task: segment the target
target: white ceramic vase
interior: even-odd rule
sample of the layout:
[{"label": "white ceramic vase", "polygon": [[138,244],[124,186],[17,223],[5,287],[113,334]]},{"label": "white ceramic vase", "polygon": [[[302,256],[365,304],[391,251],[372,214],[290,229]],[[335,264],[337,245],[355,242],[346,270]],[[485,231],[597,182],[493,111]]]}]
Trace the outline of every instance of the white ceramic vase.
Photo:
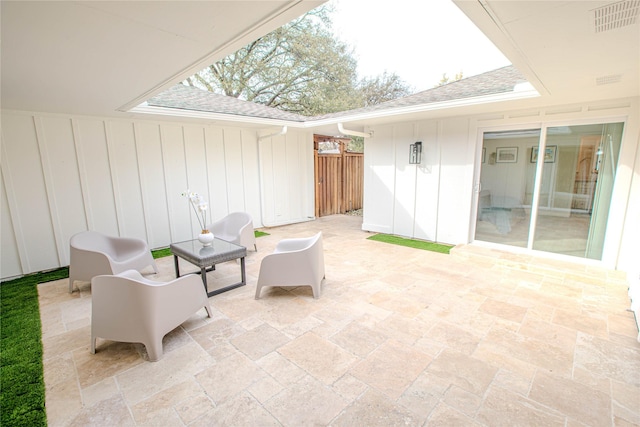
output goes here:
[{"label": "white ceramic vase", "polygon": [[202,230],[202,231],[198,236],[198,240],[201,242],[203,246],[211,246],[212,243],[214,239],[214,234],[212,233],[208,230]]}]

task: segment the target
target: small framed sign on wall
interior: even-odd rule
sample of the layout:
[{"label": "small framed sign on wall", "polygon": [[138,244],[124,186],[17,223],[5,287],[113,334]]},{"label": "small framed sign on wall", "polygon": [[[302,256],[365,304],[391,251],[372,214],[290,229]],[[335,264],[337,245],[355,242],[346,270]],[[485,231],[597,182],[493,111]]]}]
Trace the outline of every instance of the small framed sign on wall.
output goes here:
[{"label": "small framed sign on wall", "polygon": [[518,147],[501,147],[496,149],[496,163],[516,163],[518,155]]}]

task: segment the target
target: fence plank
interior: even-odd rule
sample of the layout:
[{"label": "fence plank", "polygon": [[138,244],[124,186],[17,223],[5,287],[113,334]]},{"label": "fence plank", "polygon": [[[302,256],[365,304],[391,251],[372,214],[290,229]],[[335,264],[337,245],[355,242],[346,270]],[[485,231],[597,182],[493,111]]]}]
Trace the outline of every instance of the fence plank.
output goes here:
[{"label": "fence plank", "polygon": [[344,152],[340,154],[319,154],[315,152],[316,187],[316,216],[323,216],[342,213],[363,208],[363,154]]}]

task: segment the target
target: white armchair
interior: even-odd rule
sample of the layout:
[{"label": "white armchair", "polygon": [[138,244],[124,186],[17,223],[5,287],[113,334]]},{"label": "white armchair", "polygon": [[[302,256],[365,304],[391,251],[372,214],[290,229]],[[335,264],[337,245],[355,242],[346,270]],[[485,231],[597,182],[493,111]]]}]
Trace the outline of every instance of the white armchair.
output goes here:
[{"label": "white armchair", "polygon": [[208,226],[208,229],[218,238],[248,248],[252,245],[257,252],[255,235],[252,218],[247,212],[234,212]]},{"label": "white armchair", "polygon": [[265,256],[261,263],[256,289],[255,299],[259,299],[262,288],[266,286],[311,286],[314,298],[318,298],[321,290],[321,283],[325,276],[324,258],[321,232],[309,238],[297,238],[281,240],[276,246],[274,253]]},{"label": "white armchair", "polygon": [[145,345],[150,361],[158,361],[163,355],[162,339],[165,335],[180,325],[204,306],[209,318],[212,315],[207,296],[200,277],[196,275],[187,275],[166,283],[153,281],[145,278],[136,270],[128,270],[117,275],[102,275],[92,278],[91,354],[95,354],[97,338],[126,342],[139,342]]},{"label": "white armchair", "polygon": [[112,237],[93,231],[85,231],[73,235],[70,240],[69,293],[73,292],[74,282],[78,280],[83,281],[91,281],[94,276],[108,274],[116,274],[131,269],[140,270],[150,265],[157,274],[159,270],[145,241],[141,239],[131,238]]}]

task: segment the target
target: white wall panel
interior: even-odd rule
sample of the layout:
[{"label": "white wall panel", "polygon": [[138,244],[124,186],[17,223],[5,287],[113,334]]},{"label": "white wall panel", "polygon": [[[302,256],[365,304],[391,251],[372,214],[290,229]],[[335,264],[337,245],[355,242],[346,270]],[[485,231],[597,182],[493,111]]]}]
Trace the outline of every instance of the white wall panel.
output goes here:
[{"label": "white wall panel", "polygon": [[197,222],[186,198],[180,195],[188,189],[194,191],[200,191],[196,188],[189,188],[185,166],[186,162],[185,157],[182,127],[175,125],[161,125],[161,136],[165,182],[172,241],[181,241],[188,240],[193,238],[193,232],[197,227]]},{"label": "white wall panel", "polygon": [[[254,228],[262,227],[260,211],[260,177],[257,136],[255,132],[243,131],[242,138],[242,152],[244,184],[243,192],[244,196],[244,210],[250,214],[254,221]],[[311,163],[313,160],[313,154],[311,154]],[[313,195],[313,187],[311,190]]]},{"label": "white wall panel", "polygon": [[229,213],[229,209],[227,185],[227,177],[225,163],[225,154],[224,129],[217,127],[206,127],[205,132],[206,150],[208,174],[208,186],[210,193],[212,216],[214,221],[223,217]]},{"label": "white wall panel", "polygon": [[441,125],[441,164],[437,238],[439,242],[454,244],[466,241],[468,234],[470,207],[470,196],[473,184],[472,176],[473,164],[468,161],[469,155],[468,143],[469,125],[468,118],[442,120]]},{"label": "white wall panel", "polygon": [[123,121],[109,121],[107,125],[107,141],[112,172],[112,180],[114,188],[120,235],[139,238],[147,240],[139,175],[138,160],[135,145],[133,122]]},{"label": "white wall panel", "polygon": [[[183,132],[185,152],[185,169],[187,177],[188,187],[190,190],[202,195],[209,204],[215,203],[215,198],[212,197],[208,187],[206,147],[204,141],[204,130],[202,127],[190,126],[183,126]],[[213,220],[210,210],[205,214],[204,224],[200,225],[199,221],[203,221],[202,216],[192,213],[192,236],[196,236],[202,230],[202,226],[207,227]]]},{"label": "white wall panel", "polygon": [[409,237],[414,237],[414,232],[416,193],[416,179],[418,166],[415,164],[409,164],[410,145],[416,142],[414,128],[414,124],[402,124],[394,127],[394,143],[396,164],[395,165],[395,188],[394,213],[393,234]]},{"label": "white wall panel", "polygon": [[69,263],[69,238],[79,231],[86,230],[87,226],[76,158],[76,153],[71,119],[64,117],[44,117],[38,119],[39,126],[35,128],[40,130],[38,138],[53,228],[61,264],[65,265]]},{"label": "white wall panel", "polygon": [[366,230],[387,233],[391,233],[393,224],[395,177],[395,148],[393,142],[393,126],[386,126],[375,129],[374,137],[365,139],[364,146],[364,189],[363,212],[363,229]]},{"label": "white wall panel", "polygon": [[[98,231],[113,236],[119,235],[118,223],[114,195],[114,190],[111,177],[111,168],[106,140],[105,123],[101,120],[85,118],[73,119],[75,130],[77,159],[81,186],[83,195],[87,229]],[[77,231],[85,231],[79,227]]]},{"label": "white wall panel", "polygon": [[[300,176],[304,168],[304,164],[300,162],[304,152],[304,148],[300,146],[299,133],[290,133],[285,136],[285,158],[287,175]],[[286,188],[286,197],[283,198],[284,204],[281,211],[289,213],[296,218],[302,216],[301,195],[301,189],[300,182],[286,179],[282,188]]]},{"label": "white wall panel", "polygon": [[288,189],[287,170],[289,164],[287,161],[286,143],[287,135],[273,138],[271,160],[273,167],[271,172],[273,175],[273,190],[272,194],[273,212],[273,217],[270,222],[272,226],[286,223],[287,219],[285,210],[288,204],[288,196],[289,192],[283,189]]},{"label": "white wall panel", "polygon": [[311,132],[288,131],[288,133],[259,141],[260,165],[262,177],[262,221],[265,226],[273,226],[308,220],[314,216],[313,177],[313,140]]},{"label": "white wall panel", "polygon": [[315,218],[315,187],[314,152],[313,135],[308,132],[298,134],[299,144],[300,149],[299,156],[299,163],[302,167],[300,171],[298,180],[300,187],[300,203],[301,211],[296,219],[302,220]]},{"label": "white wall panel", "polygon": [[437,132],[437,122],[431,122],[421,122],[417,124],[417,141],[422,141],[422,161],[418,168],[416,191],[416,197],[414,234],[415,238],[432,241],[437,240],[436,231],[438,217],[437,213],[439,197],[440,150]]},{"label": "white wall panel", "polygon": [[[609,216],[604,247],[603,260],[609,265],[615,265],[618,261],[640,284],[640,265],[639,261],[640,244],[640,99],[637,99],[632,105],[630,113],[626,118],[623,133],[623,141],[620,151],[615,181],[616,181]],[[627,198],[628,193],[637,197]],[[618,250],[619,244],[622,250]]]},{"label": "white wall panel", "polygon": [[146,231],[150,248],[166,246],[166,242],[171,241],[165,182],[161,141],[160,134],[160,128],[158,124],[144,123],[135,123],[135,134],[137,155],[140,160],[139,165],[142,197],[144,209]]},{"label": "white wall panel", "polygon": [[241,211],[245,211],[244,194],[244,179],[242,157],[242,131],[239,129],[225,129],[224,133],[225,163],[226,179],[228,191],[227,198],[229,207],[229,212]]},{"label": "white wall panel", "polygon": [[262,177],[261,184],[261,214],[262,220],[264,225],[274,224],[276,220],[275,206],[276,206],[275,194],[276,186],[275,181],[276,177],[274,172],[273,147],[274,143],[272,138],[258,141],[259,164]]},{"label": "white wall panel", "polygon": [[47,191],[34,118],[28,115],[16,114],[8,114],[2,116],[2,172],[7,193],[7,198],[12,216],[11,221],[15,230],[17,249],[20,257],[23,273],[50,269],[59,266],[59,259],[49,207]]},{"label": "white wall panel", "polygon": [[14,230],[8,203],[3,174],[0,174],[0,264],[0,269],[1,277],[12,277],[21,275],[23,270],[20,261],[20,257],[18,253]]}]

